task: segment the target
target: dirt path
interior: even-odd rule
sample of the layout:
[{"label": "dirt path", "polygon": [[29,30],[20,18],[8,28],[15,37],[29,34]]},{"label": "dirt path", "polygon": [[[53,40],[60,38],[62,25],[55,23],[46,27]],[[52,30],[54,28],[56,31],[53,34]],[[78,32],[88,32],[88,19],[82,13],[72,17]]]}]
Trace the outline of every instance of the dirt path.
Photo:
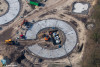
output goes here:
[{"label": "dirt path", "polygon": [[10,28],[8,29],[1,34],[0,35],[0,42],[3,41],[3,42],[8,39],[11,38],[11,35],[13,28]]}]

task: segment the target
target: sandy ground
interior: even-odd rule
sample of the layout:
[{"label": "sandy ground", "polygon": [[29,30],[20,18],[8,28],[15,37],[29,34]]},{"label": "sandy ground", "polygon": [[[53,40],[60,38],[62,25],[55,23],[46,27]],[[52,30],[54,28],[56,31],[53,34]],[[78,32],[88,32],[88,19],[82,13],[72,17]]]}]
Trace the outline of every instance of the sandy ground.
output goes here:
[{"label": "sandy ground", "polygon": [[1,61],[3,58],[2,54],[1,56],[0,54],[0,67],[2,67],[2,65]]},{"label": "sandy ground", "polygon": [[98,0],[94,0],[92,4],[93,6],[96,5],[97,1]]},{"label": "sandy ground", "polygon": [[[13,31],[12,35],[11,36],[12,38],[15,34],[16,36],[16,32],[19,28],[18,29],[18,24],[19,26],[25,17],[25,19],[26,19],[30,22],[33,20],[37,21],[50,18],[54,18],[66,21],[70,22],[68,23],[70,24],[76,29],[78,36],[79,39],[77,44],[76,47],[79,46],[81,46],[83,44],[85,47],[86,43],[85,45],[87,39],[86,38],[86,30],[85,26],[83,22],[70,15],[66,14],[63,13],[68,12],[70,12],[72,7],[71,8],[73,2],[78,1],[76,0],[59,0],[53,1],[55,0],[49,0],[46,2],[45,3],[46,6],[42,7],[38,7],[40,8],[34,10],[30,8],[30,6],[23,0],[22,0],[22,5],[24,6],[20,8],[22,8],[20,13],[18,17],[17,17],[15,21],[12,22],[14,23],[10,23],[10,24],[6,26],[2,26],[3,28],[3,30],[0,30],[0,34],[4,33],[5,30],[12,28],[14,28]],[[83,54],[85,48],[83,47],[83,49],[81,53],[79,53],[75,50],[76,48],[73,50],[71,55],[62,59],[56,60],[55,61],[49,60],[45,60],[42,66],[43,67],[47,67],[49,63],[50,64],[54,64],[53,63],[53,62],[57,62],[64,63],[70,65],[71,63],[73,67],[80,67],[80,61],[82,60]],[[54,13],[55,14],[49,13],[48,15],[41,17],[40,17],[41,15],[51,11],[54,9],[58,10]],[[31,12],[25,16],[24,17],[24,18],[20,18],[20,16],[23,16],[23,12],[26,10],[29,12]],[[72,20],[76,22],[78,26],[76,27],[72,24],[71,23]],[[69,7],[68,6],[70,7],[68,10],[64,10],[65,7]],[[13,50],[15,47],[12,47]],[[52,63],[50,63],[51,61]]]},{"label": "sandy ground", "polygon": [[0,16],[4,14],[5,14],[8,9],[8,5],[6,1],[5,3],[5,0],[0,0]]}]

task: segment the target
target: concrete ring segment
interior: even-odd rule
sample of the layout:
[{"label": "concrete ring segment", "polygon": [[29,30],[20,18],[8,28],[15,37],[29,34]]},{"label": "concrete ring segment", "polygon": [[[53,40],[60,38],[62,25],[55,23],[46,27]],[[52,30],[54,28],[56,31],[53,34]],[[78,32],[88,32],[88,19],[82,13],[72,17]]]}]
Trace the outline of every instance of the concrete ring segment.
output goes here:
[{"label": "concrete ring segment", "polygon": [[0,25],[5,24],[11,21],[15,18],[16,18],[16,17],[18,14],[20,10],[20,5],[19,0],[5,0],[7,1],[9,5],[8,9],[9,9],[7,13],[2,16],[0,16]]},{"label": "concrete ring segment", "polygon": [[67,23],[63,21],[54,19],[46,19],[48,20],[43,20],[38,22],[33,25],[33,27],[26,32],[26,38],[29,39],[36,39],[36,36],[39,31],[44,28],[51,27],[56,27],[63,31],[66,37],[66,41],[65,42],[61,48],[51,50],[45,49],[40,46],[37,44],[33,45],[28,47],[28,50],[32,52],[32,53],[37,55],[38,56],[45,58],[58,58],[62,57],[66,55],[70,52],[72,51],[75,46],[77,42],[77,35],[74,29]]}]

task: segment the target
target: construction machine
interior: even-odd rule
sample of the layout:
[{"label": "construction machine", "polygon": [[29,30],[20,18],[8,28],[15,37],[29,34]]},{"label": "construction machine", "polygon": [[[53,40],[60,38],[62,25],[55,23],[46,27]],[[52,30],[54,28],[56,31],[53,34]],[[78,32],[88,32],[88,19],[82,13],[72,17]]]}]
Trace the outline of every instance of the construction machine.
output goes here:
[{"label": "construction machine", "polygon": [[20,26],[23,27],[21,26],[28,22],[26,19],[24,19]]},{"label": "construction machine", "polygon": [[49,39],[49,36],[45,36],[44,39],[46,41],[50,40]]},{"label": "construction machine", "polygon": [[11,40],[13,39],[7,39],[9,40],[5,40],[5,43],[9,45],[17,45],[20,44],[16,41]]},{"label": "construction machine", "polygon": [[21,24],[20,25],[22,29],[22,26],[27,26],[25,27],[30,28],[33,24],[29,22],[28,22],[25,18]]}]

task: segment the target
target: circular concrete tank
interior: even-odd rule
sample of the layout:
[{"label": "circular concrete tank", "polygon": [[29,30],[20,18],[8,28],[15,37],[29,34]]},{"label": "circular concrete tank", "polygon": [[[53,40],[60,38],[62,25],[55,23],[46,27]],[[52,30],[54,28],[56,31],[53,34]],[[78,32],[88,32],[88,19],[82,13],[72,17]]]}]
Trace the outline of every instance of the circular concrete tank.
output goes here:
[{"label": "circular concrete tank", "polygon": [[20,10],[20,5],[19,0],[5,0],[8,4],[8,9],[6,13],[4,15],[0,16],[0,25],[5,24],[11,21],[16,18]]},{"label": "circular concrete tank", "polygon": [[43,48],[44,47],[39,46],[38,42],[37,44],[33,44],[33,45],[28,47],[28,50],[34,54],[41,57],[46,58],[60,58],[64,56],[65,56],[72,51],[75,46],[77,42],[77,35],[74,29],[67,23],[63,21],[55,19],[49,19],[45,20],[39,21],[33,25],[31,29],[29,29],[26,33],[26,39],[36,39],[36,36],[38,32],[42,29],[49,27],[54,27],[58,28],[64,32],[66,38],[65,42],[61,48],[51,50]]}]

